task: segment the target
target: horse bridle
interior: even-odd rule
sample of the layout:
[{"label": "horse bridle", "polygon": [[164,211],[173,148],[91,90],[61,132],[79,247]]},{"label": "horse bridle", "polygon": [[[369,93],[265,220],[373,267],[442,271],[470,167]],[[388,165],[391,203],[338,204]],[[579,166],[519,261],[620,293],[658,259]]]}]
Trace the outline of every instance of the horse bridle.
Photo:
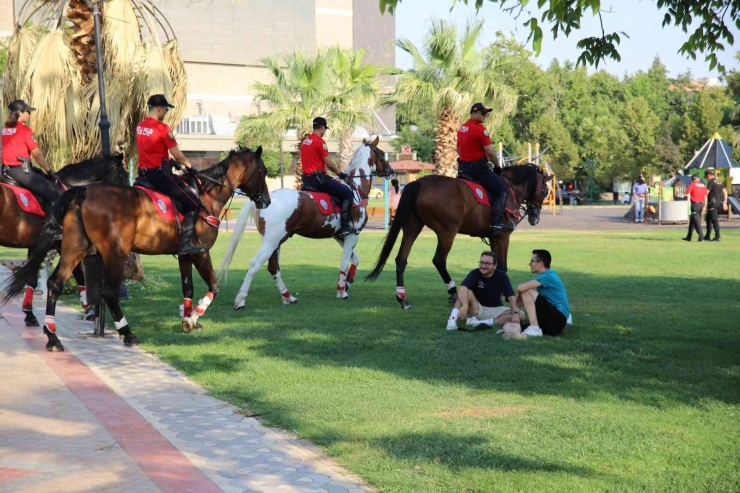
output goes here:
[{"label": "horse bridle", "polygon": [[[525,217],[534,212],[534,207],[540,207],[541,209],[542,204],[541,203],[537,206],[534,204],[529,202],[526,197],[515,188],[512,184],[509,178],[504,175],[501,175],[508,189],[516,195],[518,199],[519,210],[523,211],[523,213],[519,219],[523,220]],[[536,170],[542,172],[544,178],[544,172],[541,171],[541,168],[537,167]],[[529,188],[529,183],[527,180],[527,191]],[[546,187],[546,181],[543,180],[543,183]],[[536,187],[536,180],[533,186]]]},{"label": "horse bridle", "polygon": [[[395,174],[392,169],[391,165],[384,166],[384,170],[382,174],[378,173],[377,169],[379,165],[375,164],[375,175],[379,177],[387,178]],[[371,149],[371,150],[376,156],[379,161],[381,160],[381,155],[385,154],[376,146],[369,142],[363,144]],[[352,177],[347,177],[354,182],[355,180],[363,178],[358,176]],[[372,176],[372,170],[371,173]]]},{"label": "horse bridle", "polygon": [[[229,185],[226,185],[227,176],[220,182],[207,176],[201,174],[192,168],[192,173],[199,179],[208,181],[220,187],[226,188],[232,191],[232,198],[235,191],[242,189],[240,187],[233,187]],[[257,161],[255,158],[255,168],[244,186],[246,189],[254,177],[261,171]],[[243,190],[242,190],[250,199],[253,202],[258,202],[262,200],[262,193],[261,191],[255,195],[250,194]]]}]

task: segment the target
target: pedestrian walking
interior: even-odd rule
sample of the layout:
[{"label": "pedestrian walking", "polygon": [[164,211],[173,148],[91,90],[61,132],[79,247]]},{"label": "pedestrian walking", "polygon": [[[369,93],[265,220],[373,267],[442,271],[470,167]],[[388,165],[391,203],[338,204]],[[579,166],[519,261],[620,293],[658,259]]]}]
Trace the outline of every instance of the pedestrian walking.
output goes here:
[{"label": "pedestrian walking", "polygon": [[[716,180],[716,176],[713,170],[708,170],[705,175],[708,180],[708,200],[706,218],[706,222],[707,230],[704,239],[708,241],[720,241],[720,227],[718,217],[720,210],[724,211],[728,211],[728,195],[724,186]],[[716,233],[714,239],[710,239],[712,228]]]},{"label": "pedestrian walking", "polygon": [[634,202],[635,212],[635,223],[645,223],[645,209],[647,197],[648,187],[644,180],[643,176],[639,176],[632,188],[632,194]]},{"label": "pedestrian walking", "polygon": [[691,211],[689,219],[688,234],[683,240],[691,242],[693,230],[695,229],[698,235],[698,241],[701,242],[704,240],[702,232],[701,217],[703,212],[706,208],[708,191],[707,187],[701,180],[698,174],[694,174],[692,182],[687,189],[686,193],[690,202]]}]

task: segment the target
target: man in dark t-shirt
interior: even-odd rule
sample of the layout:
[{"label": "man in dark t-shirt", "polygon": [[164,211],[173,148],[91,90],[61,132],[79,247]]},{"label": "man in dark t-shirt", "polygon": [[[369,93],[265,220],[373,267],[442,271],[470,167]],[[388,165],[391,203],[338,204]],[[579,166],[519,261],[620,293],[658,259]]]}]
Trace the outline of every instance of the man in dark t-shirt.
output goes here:
[{"label": "man in dark t-shirt", "polygon": [[519,311],[515,308],[511,309],[503,306],[502,297],[506,298],[509,302],[510,306],[515,307],[516,296],[506,273],[497,269],[497,258],[495,252],[487,251],[481,254],[478,268],[471,271],[461,284],[458,293],[458,299],[455,304],[447,324],[447,330],[458,330],[457,321],[468,316],[467,325],[475,326],[484,325],[502,325],[510,321],[513,313]]},{"label": "man in dark t-shirt", "polygon": [[711,232],[713,228],[715,232],[715,237],[712,241],[720,241],[720,228],[718,216],[721,212],[723,213],[728,210],[728,206],[727,202],[728,198],[727,192],[724,186],[716,180],[716,176],[714,170],[707,170],[705,175],[708,180],[708,200],[706,218],[706,223],[707,229],[704,239],[710,242]]}]

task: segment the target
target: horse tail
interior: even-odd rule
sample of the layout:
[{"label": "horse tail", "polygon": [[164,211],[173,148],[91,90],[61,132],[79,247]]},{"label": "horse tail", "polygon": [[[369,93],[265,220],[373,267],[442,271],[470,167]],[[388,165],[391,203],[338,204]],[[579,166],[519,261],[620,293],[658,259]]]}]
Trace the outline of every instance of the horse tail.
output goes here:
[{"label": "horse tail", "polygon": [[389,231],[386,236],[382,248],[381,253],[372,272],[364,279],[367,281],[372,281],[376,280],[382,271],[392,251],[402,226],[411,215],[418,215],[417,207],[416,203],[420,192],[420,180],[409,183],[405,186],[398,205],[395,216],[390,226]]},{"label": "horse tail", "polygon": [[41,266],[62,230],[62,221],[72,201],[78,198],[84,199],[87,191],[87,187],[74,187],[64,192],[45,221],[37,242],[30,254],[27,262],[15,272],[4,284],[4,291],[1,304],[4,305],[24,291],[25,286],[36,280]]},{"label": "horse tail", "polygon": [[237,247],[242,237],[249,217],[249,213],[253,210],[254,203],[250,201],[243,206],[241,210],[235,226],[234,232],[232,235],[224,257],[219,267],[217,274],[217,280],[219,283],[223,280],[226,285],[228,282],[228,272]]}]

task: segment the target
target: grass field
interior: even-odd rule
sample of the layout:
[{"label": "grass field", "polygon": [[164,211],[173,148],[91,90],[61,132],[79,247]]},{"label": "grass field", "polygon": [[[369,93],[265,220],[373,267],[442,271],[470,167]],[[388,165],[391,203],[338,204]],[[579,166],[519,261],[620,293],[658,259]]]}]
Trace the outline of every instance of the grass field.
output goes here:
[{"label": "grass field", "polygon": [[[170,288],[156,293],[135,292],[123,308],[143,347],[180,369],[217,396],[313,442],[383,492],[597,491],[736,492],[740,490],[740,232],[724,232],[722,244],[680,242],[681,232],[652,229],[639,232],[549,232],[526,228],[513,236],[509,273],[514,284],[530,279],[527,264],[532,248],[548,248],[568,289],[575,325],[567,328],[563,338],[505,342],[492,332],[448,333],[444,329],[449,310],[444,287],[430,261],[436,244],[431,236],[422,236],[414,247],[407,272],[406,289],[414,309],[403,312],[393,300],[395,282],[392,262],[378,282],[353,285],[349,303],[333,299],[340,252],[336,244],[293,238],[282,251],[283,279],[301,303],[283,307],[274,284],[265,269],[256,277],[245,311],[233,312],[232,302],[249,260],[259,247],[257,235],[245,235],[229,281],[202,320],[206,330],[188,335],[180,331],[177,311],[181,298],[176,260],[170,257],[146,258],[146,275],[164,278]],[[484,247],[478,240],[459,237],[450,259],[450,271],[458,282],[474,264]],[[369,233],[360,240],[361,272],[368,273],[382,235]],[[224,236],[212,253],[218,264],[228,235]],[[197,283],[196,295],[203,295],[204,286]]]}]

